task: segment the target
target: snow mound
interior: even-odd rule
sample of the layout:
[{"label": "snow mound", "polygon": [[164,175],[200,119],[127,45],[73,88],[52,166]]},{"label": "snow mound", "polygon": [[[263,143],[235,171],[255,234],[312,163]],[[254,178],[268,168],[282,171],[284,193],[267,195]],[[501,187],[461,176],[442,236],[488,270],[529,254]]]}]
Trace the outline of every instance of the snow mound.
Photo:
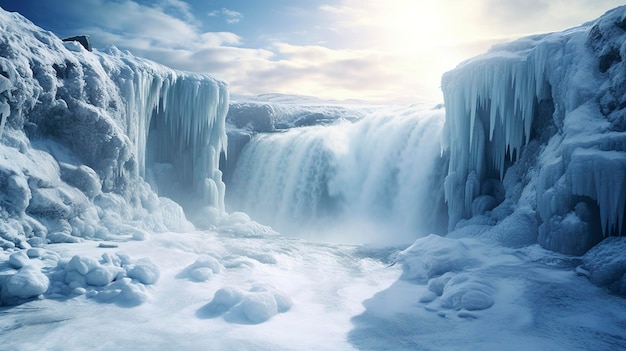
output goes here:
[{"label": "snow mound", "polygon": [[83,295],[104,303],[115,303],[120,306],[129,307],[140,305],[146,301],[148,297],[147,285],[156,284],[160,275],[160,270],[152,261],[146,258],[134,260],[124,253],[119,252],[115,254],[104,253],[99,259],[87,256],[75,255],[70,259],[59,261],[56,267],[49,275],[51,282],[51,287],[46,297],[50,298]]},{"label": "snow mound", "polygon": [[54,252],[39,248],[37,249],[21,250],[15,251],[7,255],[0,255],[1,268],[0,271],[0,305],[13,305],[25,302],[32,298],[44,295],[48,292],[52,281],[49,277],[48,273],[49,267],[56,265],[59,260],[59,255]]},{"label": "snow mound", "polygon": [[226,322],[241,324],[259,324],[265,322],[279,313],[285,313],[292,307],[293,303],[292,299],[285,293],[270,286],[258,284],[254,284],[247,292],[238,288],[228,287],[217,290],[214,295],[213,300],[197,311],[198,318],[214,318],[222,316]]},{"label": "snow mound", "polygon": [[469,247],[461,240],[450,239],[433,234],[417,240],[410,246],[399,254],[396,262],[402,264],[403,272],[402,279],[424,281],[448,272],[457,272],[475,266],[477,263],[476,259],[472,256]]},{"label": "snow mound", "polygon": [[48,277],[42,273],[39,269],[33,266],[25,266],[18,270],[18,272],[10,276],[3,285],[2,290],[7,292],[6,293],[9,297],[22,298],[36,297],[37,296],[45,293],[48,289],[50,283]]},{"label": "snow mound", "polygon": [[441,296],[441,307],[459,310],[464,309],[470,311],[487,309],[494,304],[494,287],[489,284],[488,280],[468,274],[459,274],[449,279],[443,288]]},{"label": "snow mound", "polygon": [[207,281],[211,279],[214,274],[218,274],[222,271],[223,267],[218,260],[213,257],[206,255],[200,257],[192,264],[186,267],[182,273],[182,276],[187,277],[192,281],[201,282]]},{"label": "snow mound", "polygon": [[427,288],[418,300],[424,307],[428,311],[436,312],[443,317],[451,310],[460,318],[479,318],[474,312],[489,309],[496,303],[496,297],[500,289],[498,284],[489,273],[492,268],[518,264],[523,261],[508,249],[487,245],[479,241],[471,239],[453,239],[432,234],[417,240],[408,248],[398,254],[396,262],[402,265],[403,272],[401,279],[417,284],[426,285]]}]

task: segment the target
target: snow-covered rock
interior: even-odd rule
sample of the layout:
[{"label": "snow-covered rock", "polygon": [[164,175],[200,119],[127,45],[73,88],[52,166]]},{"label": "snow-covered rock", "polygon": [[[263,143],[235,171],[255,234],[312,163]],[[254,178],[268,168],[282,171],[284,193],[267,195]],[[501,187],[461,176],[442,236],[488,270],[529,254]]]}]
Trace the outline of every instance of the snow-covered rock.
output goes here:
[{"label": "snow-covered rock", "polygon": [[[449,168],[445,183],[445,192],[449,216],[449,229],[453,230],[459,222],[477,215],[490,217],[497,222],[502,221],[495,214],[505,208],[537,216],[539,221],[534,234],[540,244],[549,249],[570,254],[582,254],[607,235],[626,235],[625,215],[626,211],[626,95],[625,25],[626,7],[618,7],[599,19],[562,32],[528,37],[509,43],[497,45],[484,55],[468,60],[443,76],[442,83],[446,108],[446,124],[444,129],[443,146],[449,156]],[[494,196],[489,185],[495,178],[503,182],[507,201],[501,201],[497,208],[490,198],[488,203],[484,195]]]},{"label": "snow-covered rock", "polygon": [[49,280],[47,276],[42,273],[39,269],[33,266],[26,266],[21,268],[18,272],[8,278],[2,288],[3,296],[5,292],[11,297],[20,298],[26,298],[35,297],[44,293],[48,290],[49,284]]},{"label": "snow-covered rock", "polygon": [[[220,154],[226,145],[225,118],[228,107],[228,96],[226,84],[206,75],[176,71],[111,47],[106,52],[85,50],[76,42],[63,42],[53,34],[37,27],[19,15],[0,10],[0,122],[0,218],[9,228],[0,231],[3,247],[22,246],[23,241],[38,245],[47,242],[75,242],[82,238],[142,238],[142,230],[183,230],[191,228],[186,218],[201,218],[206,226],[205,211],[224,213],[224,186],[218,166]],[[160,200],[158,196],[169,197],[179,204]],[[183,206],[187,213],[174,209]]]},{"label": "snow-covered rock", "polygon": [[583,257],[583,263],[582,268],[591,281],[593,283],[600,286],[607,287],[611,290],[622,295],[626,295],[626,238],[608,238],[587,252]]},{"label": "snow-covered rock", "polygon": [[255,284],[247,291],[238,288],[230,287],[222,288],[216,291],[211,301],[200,309],[197,314],[201,318],[215,318],[221,316],[228,322],[242,324],[257,324],[265,322],[279,313],[285,313],[292,307],[293,303],[292,299],[284,292],[267,285],[258,284]]}]

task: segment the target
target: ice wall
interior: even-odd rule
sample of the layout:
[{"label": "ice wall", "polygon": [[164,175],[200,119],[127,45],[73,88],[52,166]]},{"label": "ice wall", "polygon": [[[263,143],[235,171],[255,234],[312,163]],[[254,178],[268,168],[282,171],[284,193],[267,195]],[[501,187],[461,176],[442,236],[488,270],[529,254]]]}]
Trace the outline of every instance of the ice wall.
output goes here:
[{"label": "ice wall", "polygon": [[[286,131],[256,134],[243,149],[228,185],[227,206],[229,210],[246,211],[252,218],[277,227],[283,234],[300,235],[310,233],[310,239],[346,242],[360,242],[405,243],[432,232],[442,232],[441,223],[446,221],[442,187],[443,172],[439,141],[443,120],[443,109],[413,106],[408,108],[380,107],[375,111],[371,110],[356,122],[342,117],[332,124],[293,128]],[[361,108],[360,112],[346,112],[345,117],[363,113]]]},{"label": "ice wall", "polygon": [[[446,122],[442,139],[444,148],[450,155],[449,171],[445,183],[445,194],[449,209],[449,229],[473,234],[470,226],[478,226],[481,231],[493,233],[485,224],[506,231],[502,224],[512,214],[528,217],[537,229],[529,231],[527,241],[533,241],[533,235],[545,247],[567,253],[583,253],[604,236],[626,234],[624,223],[625,206],[626,116],[626,64],[622,59],[626,51],[626,7],[621,7],[609,12],[598,20],[563,32],[529,37],[510,43],[495,46],[486,54],[465,62],[442,78],[446,112]],[[488,211],[475,211],[485,200],[486,195],[494,200]],[[498,197],[493,191],[500,188],[505,189],[505,196]]]},{"label": "ice wall", "polygon": [[88,52],[75,42],[63,42],[51,33],[37,27],[19,15],[0,10],[0,154],[0,215],[2,219],[1,244],[5,247],[41,244],[47,241],[76,241],[83,237],[143,237],[143,230],[183,230],[191,227],[179,205],[183,206],[191,217],[209,219],[224,211],[224,186],[218,166],[220,153],[226,145],[225,118],[228,107],[228,95],[225,83],[204,75],[179,72],[112,48],[105,52]]}]

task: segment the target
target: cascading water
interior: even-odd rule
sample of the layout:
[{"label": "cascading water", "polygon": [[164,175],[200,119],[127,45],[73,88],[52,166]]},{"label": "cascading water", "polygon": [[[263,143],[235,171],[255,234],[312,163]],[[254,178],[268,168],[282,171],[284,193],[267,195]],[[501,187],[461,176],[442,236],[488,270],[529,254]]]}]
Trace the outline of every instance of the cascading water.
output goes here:
[{"label": "cascading water", "polygon": [[413,106],[408,108],[381,109],[354,123],[343,121],[331,125],[295,128],[282,132],[258,134],[243,149],[229,183],[226,200],[228,211],[243,211],[258,221],[274,226],[284,234],[305,236],[311,239],[344,242],[372,242],[390,244],[408,242],[426,234],[445,231],[446,209],[443,199],[442,182],[445,172],[440,146],[440,136],[443,124],[443,109],[433,110]]}]

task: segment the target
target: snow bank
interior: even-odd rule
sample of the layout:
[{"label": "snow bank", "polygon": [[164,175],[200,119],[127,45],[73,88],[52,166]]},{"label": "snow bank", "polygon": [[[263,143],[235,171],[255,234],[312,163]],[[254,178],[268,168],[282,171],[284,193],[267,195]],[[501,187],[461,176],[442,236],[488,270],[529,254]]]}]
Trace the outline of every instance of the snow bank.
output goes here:
[{"label": "snow bank", "polygon": [[143,239],[147,231],[184,230],[191,228],[187,216],[205,226],[224,212],[224,186],[218,166],[220,154],[226,145],[225,118],[228,107],[226,84],[205,75],[179,72],[120,51],[113,47],[106,52],[89,52],[37,27],[19,15],[0,10],[0,127],[0,214],[3,228],[0,232],[0,246],[4,248],[26,248],[52,242],[75,242],[85,238],[108,239]]},{"label": "snow bank", "polygon": [[[446,108],[446,122],[442,139],[444,148],[449,155],[449,168],[445,183],[445,194],[448,207],[450,230],[460,230],[467,225],[476,224],[477,211],[483,225],[492,225],[503,220],[503,213],[521,212],[539,219],[534,236],[546,248],[570,254],[582,254],[601,240],[602,236],[625,234],[626,164],[626,90],[626,61],[622,59],[625,54],[626,28],[624,22],[626,7],[619,7],[597,20],[563,32],[527,37],[508,44],[496,45],[486,54],[465,62],[443,76],[442,83]],[[492,184],[498,184],[507,193],[498,199]],[[490,196],[488,204],[483,196]]]},{"label": "snow bank", "polygon": [[486,245],[470,239],[452,239],[432,234],[417,240],[409,247],[398,254],[396,263],[401,264],[403,272],[401,279],[422,285],[426,285],[427,289],[419,299],[419,303],[423,304],[425,309],[446,316],[450,310],[461,318],[478,318],[474,312],[488,309],[493,306],[500,289],[498,285],[489,272],[494,267],[501,269],[506,266],[519,264],[522,260],[503,249]]}]

